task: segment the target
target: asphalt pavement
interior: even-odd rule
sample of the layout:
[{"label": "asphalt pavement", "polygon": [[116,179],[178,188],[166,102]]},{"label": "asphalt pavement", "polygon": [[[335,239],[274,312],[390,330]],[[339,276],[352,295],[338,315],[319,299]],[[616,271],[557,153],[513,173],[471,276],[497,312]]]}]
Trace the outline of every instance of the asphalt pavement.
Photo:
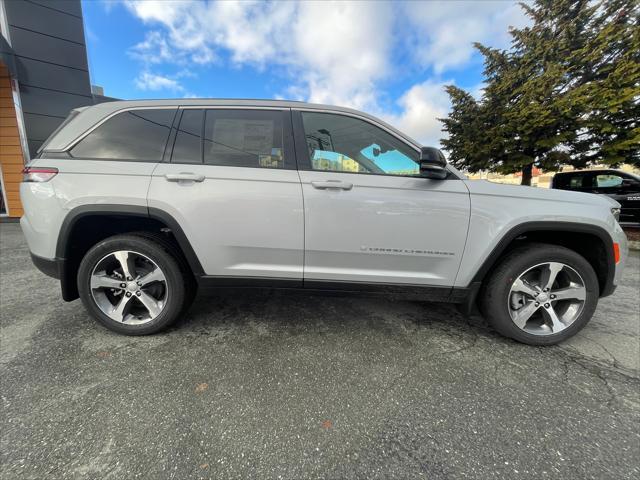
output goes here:
[{"label": "asphalt pavement", "polygon": [[560,346],[540,348],[525,346],[499,336],[479,318],[466,319],[451,305],[392,300],[282,293],[230,292],[199,298],[185,318],[168,332],[150,337],[126,337],[109,332],[89,318],[79,301],[68,303],[61,301],[58,283],[35,270],[17,224],[0,224],[0,479],[122,479],[259,478],[276,479],[479,478],[620,479],[640,477],[640,254],[633,252],[623,280],[615,295],[601,300],[592,322],[574,338]]}]

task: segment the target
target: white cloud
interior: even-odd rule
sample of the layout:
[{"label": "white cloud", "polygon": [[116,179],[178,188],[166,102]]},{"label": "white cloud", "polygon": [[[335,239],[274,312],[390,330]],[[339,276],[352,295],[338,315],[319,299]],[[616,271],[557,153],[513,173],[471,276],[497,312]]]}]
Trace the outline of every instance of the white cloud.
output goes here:
[{"label": "white cloud", "polygon": [[302,4],[296,20],[292,26],[295,48],[291,56],[291,63],[297,66],[302,76],[298,86],[307,89],[307,99],[312,102],[325,103],[333,103],[360,108],[370,108],[376,105],[376,82],[388,76],[391,70],[390,58],[393,41],[392,23],[393,19],[391,5],[385,3],[373,4],[361,2],[357,3],[324,3],[306,2]]},{"label": "white cloud", "polygon": [[135,45],[129,50],[129,54],[134,58],[141,60],[146,63],[157,63],[170,62],[176,60],[173,49],[169,45],[164,35],[158,31],[150,31],[145,35],[145,40]]},{"label": "white cloud", "polygon": [[342,104],[360,108],[375,104],[375,82],[388,74],[390,49],[392,45],[392,27],[393,17],[390,4],[383,3],[309,2],[296,3],[234,2],[217,2],[205,3],[131,0],[125,4],[142,21],[156,27],[160,25],[166,28],[166,37],[154,30],[148,34],[145,40],[132,48],[131,54],[149,63],[182,62],[186,56],[197,63],[209,63],[216,60],[216,50],[226,50],[235,64],[249,64],[258,68],[273,65],[281,67],[294,78],[290,91],[301,93],[310,101]]},{"label": "white cloud", "polygon": [[449,69],[462,67],[471,59],[474,51],[473,42],[479,42],[497,48],[507,48],[510,41],[508,26],[521,27],[529,23],[522,8],[516,2],[467,0],[452,2],[410,2],[403,4],[408,19],[412,26],[407,35],[407,43],[413,50],[416,61],[423,67],[432,67],[437,74]]},{"label": "white cloud", "polygon": [[142,72],[135,80],[136,86],[142,90],[154,91],[167,90],[175,92],[184,92],[184,88],[177,80],[149,72]]},{"label": "white cloud", "polygon": [[441,123],[436,119],[446,117],[450,104],[449,98],[444,89],[447,84],[453,83],[453,81],[437,82],[428,81],[413,86],[401,96],[398,102],[402,113],[395,115],[380,114],[385,120],[425,145],[438,146],[439,140],[442,136]]},{"label": "white cloud", "polygon": [[[496,46],[507,46],[508,40],[507,25],[522,25],[524,17],[518,4],[496,1],[386,3],[382,2],[290,2],[232,1],[208,2],[161,0],[127,0],[126,7],[151,28],[145,39],[130,50],[130,54],[146,63],[145,70],[138,79],[140,89],[162,88],[185,91],[175,79],[149,73],[149,66],[163,63],[187,66],[191,63],[206,64],[220,61],[224,54],[237,66],[249,65],[257,69],[276,68],[290,83],[276,96],[355,107],[377,113],[418,139],[433,144],[440,137],[440,123],[435,118],[446,116],[449,104],[441,76],[449,70],[463,67],[473,55],[473,40]],[[416,82],[395,102],[401,111],[394,114],[380,108],[382,84],[395,81],[394,75],[416,77]],[[432,78],[427,79],[427,72],[432,72]]]},{"label": "white cloud", "polygon": [[[206,19],[209,10],[206,3],[186,0],[182,1],[168,0],[127,0],[124,5],[146,24],[165,27],[168,35],[162,35],[151,39],[151,44],[154,41],[171,46],[171,51],[174,61],[180,61],[191,54],[195,63],[206,63],[215,59],[209,44],[210,39]],[[149,36],[141,46],[142,50],[146,47],[145,42],[149,42]]]}]

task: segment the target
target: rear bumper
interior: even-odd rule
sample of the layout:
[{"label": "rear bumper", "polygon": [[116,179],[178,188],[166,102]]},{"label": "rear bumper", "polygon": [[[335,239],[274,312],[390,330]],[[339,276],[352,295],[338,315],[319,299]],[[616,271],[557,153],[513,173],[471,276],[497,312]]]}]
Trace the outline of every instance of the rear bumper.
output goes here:
[{"label": "rear bumper", "polygon": [[39,256],[31,253],[31,258],[33,263],[40,271],[46,275],[56,279],[60,279],[63,266],[62,262],[57,259],[50,259]]},{"label": "rear bumper", "polygon": [[53,278],[60,280],[61,292],[63,300],[68,301],[72,301],[78,298],[77,288],[75,286],[75,277],[70,274],[66,260],[58,258],[52,259],[42,257],[31,253],[32,262],[42,273]]}]

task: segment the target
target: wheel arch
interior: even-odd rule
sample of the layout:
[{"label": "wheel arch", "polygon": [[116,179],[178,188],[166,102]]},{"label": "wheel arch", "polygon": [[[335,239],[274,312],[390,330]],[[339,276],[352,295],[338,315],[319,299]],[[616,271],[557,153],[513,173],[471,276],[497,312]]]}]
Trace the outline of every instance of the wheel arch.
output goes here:
[{"label": "wheel arch", "polygon": [[113,235],[138,231],[154,231],[167,233],[174,242],[183,256],[196,279],[204,274],[201,264],[181,226],[172,216],[163,210],[141,206],[109,204],[85,205],[74,208],[66,216],[61,227],[56,246],[56,258],[59,265],[61,287],[63,299],[70,302],[78,297],[77,282],[77,273],[80,262],[88,250],[99,241]]},{"label": "wheel arch", "polygon": [[542,222],[528,222],[515,226],[505,233],[492,250],[474,276],[469,287],[477,293],[481,284],[490,274],[499,261],[508,251],[526,242],[539,242],[560,245],[571,249],[582,255],[591,265],[594,269],[598,278],[601,297],[610,295],[615,288],[613,283],[615,272],[615,262],[613,244],[613,239],[605,229],[595,225],[564,222],[546,221]]}]

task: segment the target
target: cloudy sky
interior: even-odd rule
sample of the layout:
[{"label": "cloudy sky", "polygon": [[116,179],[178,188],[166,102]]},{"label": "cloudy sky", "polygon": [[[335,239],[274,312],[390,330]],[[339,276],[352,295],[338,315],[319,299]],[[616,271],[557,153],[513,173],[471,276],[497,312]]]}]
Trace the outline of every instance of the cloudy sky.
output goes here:
[{"label": "cloudy sky", "polygon": [[472,42],[477,41],[496,47],[507,47],[509,43],[508,26],[522,27],[527,21],[517,3],[506,1],[416,1],[404,3],[359,2],[200,2],[160,0],[84,1],[83,6],[92,83],[104,86],[106,95],[122,98],[226,97],[245,98],[283,98],[354,107],[379,116],[426,144],[437,144],[441,134],[437,117],[445,116],[450,104],[442,86],[452,83],[477,93],[481,88],[482,59],[473,49]]}]

